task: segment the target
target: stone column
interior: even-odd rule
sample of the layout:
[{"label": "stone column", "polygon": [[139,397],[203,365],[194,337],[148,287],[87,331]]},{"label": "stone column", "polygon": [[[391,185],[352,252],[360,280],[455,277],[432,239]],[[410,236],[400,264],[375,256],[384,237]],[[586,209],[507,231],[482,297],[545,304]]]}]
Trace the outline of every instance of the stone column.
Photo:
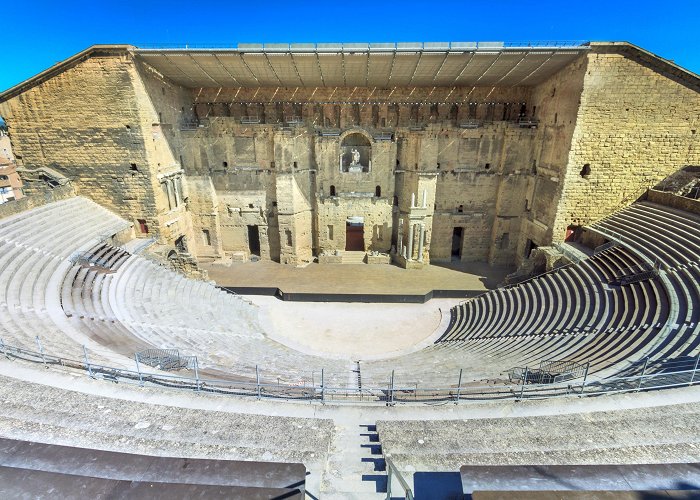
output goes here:
[{"label": "stone column", "polygon": [[423,261],[423,252],[424,236],[425,228],[424,224],[421,224],[420,227],[419,239],[418,244],[418,261],[421,262]]},{"label": "stone column", "polygon": [[407,260],[412,260],[413,254],[413,249],[414,229],[414,225],[410,223],[409,231],[408,246],[408,250],[407,254],[408,254]]},{"label": "stone column", "polygon": [[415,208],[415,200],[416,196],[415,193],[412,193],[411,196],[411,208]]}]

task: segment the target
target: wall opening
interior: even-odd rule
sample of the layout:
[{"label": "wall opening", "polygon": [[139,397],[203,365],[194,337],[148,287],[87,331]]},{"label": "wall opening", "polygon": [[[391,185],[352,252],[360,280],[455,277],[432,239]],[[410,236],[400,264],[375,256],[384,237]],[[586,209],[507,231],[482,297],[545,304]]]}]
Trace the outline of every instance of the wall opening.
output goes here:
[{"label": "wall opening", "polygon": [[464,207],[461,203],[457,208],[457,212],[459,213],[463,213],[464,211]]},{"label": "wall opening", "polygon": [[346,221],[346,244],[345,251],[365,251],[364,242],[364,221],[360,222],[358,217],[351,220]]},{"label": "wall opening", "polygon": [[332,197],[336,196],[336,187],[333,185],[331,185],[330,188],[330,196]]},{"label": "wall opening", "polygon": [[285,231],[286,245],[289,247],[293,246],[292,245],[292,234],[291,230],[287,229]]},{"label": "wall opening", "polygon": [[247,228],[248,233],[248,237],[249,251],[251,255],[255,255],[260,256],[260,247],[259,226],[255,225],[248,225]]},{"label": "wall opening", "polygon": [[375,197],[379,198],[380,196],[381,198],[381,186],[377,185],[375,188]]},{"label": "wall opening", "polygon": [[175,246],[179,253],[186,253],[187,249],[186,240],[184,235],[182,235],[175,240]]},{"label": "wall opening", "polygon": [[147,234],[149,233],[149,229],[147,223],[145,219],[137,219],[138,225],[139,225],[139,229],[142,234]]},{"label": "wall opening", "polygon": [[207,229],[203,229],[202,232],[202,236],[203,244],[206,246],[211,246],[211,242],[210,231]]},{"label": "wall opening", "polygon": [[489,170],[491,168],[491,164],[490,163],[486,163],[484,168],[487,170]]},{"label": "wall opening", "polygon": [[581,177],[586,178],[588,178],[590,176],[591,172],[591,167],[589,163],[587,163],[583,165],[583,167],[580,172]]},{"label": "wall opening", "polygon": [[538,248],[538,245],[530,239],[527,239],[526,245],[525,246],[525,250],[524,255],[526,259],[530,256],[531,252],[537,248]]},{"label": "wall opening", "polygon": [[137,167],[136,163],[130,163],[130,167],[129,167],[131,171],[138,171],[138,167]]},{"label": "wall opening", "polygon": [[452,240],[451,252],[452,260],[460,260],[462,255],[462,249],[464,233],[464,229],[461,227],[454,227],[453,231]]},{"label": "wall opening", "polygon": [[332,225],[328,225],[327,228],[327,236],[328,240],[332,241],[334,238],[334,226]]},{"label": "wall opening", "polygon": [[223,165],[224,168],[227,168],[228,167],[228,163],[227,161],[223,161],[222,165]]}]

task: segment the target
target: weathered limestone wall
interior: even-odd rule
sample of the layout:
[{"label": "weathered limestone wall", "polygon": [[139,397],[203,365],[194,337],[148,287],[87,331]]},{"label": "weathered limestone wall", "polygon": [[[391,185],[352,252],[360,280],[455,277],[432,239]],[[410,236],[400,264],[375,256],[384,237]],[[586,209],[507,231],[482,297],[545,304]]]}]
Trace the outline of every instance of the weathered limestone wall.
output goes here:
[{"label": "weathered limestone wall", "polygon": [[[571,143],[576,125],[580,99],[587,63],[586,57],[582,56],[532,90],[530,112],[539,120],[532,159],[532,175],[527,180],[524,200],[520,200],[526,208],[520,220],[515,249],[515,263],[519,265],[528,254],[532,245],[538,246],[551,244],[552,230],[561,193],[563,178],[567,168]],[[511,226],[519,224],[511,220]]]},{"label": "weathered limestone wall", "polygon": [[[42,168],[49,168],[69,178],[78,194],[88,197],[136,224],[136,219],[145,219],[154,232],[158,230],[157,208],[153,188],[155,171],[150,169],[146,140],[151,124],[144,121],[141,110],[143,103],[137,88],[138,77],[133,62],[126,51],[97,53],[47,80],[0,104],[0,112],[7,120],[14,153],[26,183],[25,190],[29,196],[45,190],[45,183],[40,178]],[[132,169],[131,164],[136,165],[137,170]]]},{"label": "weathered limestone wall", "polygon": [[[554,241],[564,240],[567,226],[586,224],[599,219],[633,202],[649,188],[670,174],[685,166],[700,164],[700,143],[697,131],[700,126],[700,94],[698,90],[671,77],[661,67],[653,67],[630,52],[626,55],[611,52],[594,44],[593,51],[589,54],[578,116],[553,232]],[[590,174],[584,175],[584,165],[590,165]]]}]

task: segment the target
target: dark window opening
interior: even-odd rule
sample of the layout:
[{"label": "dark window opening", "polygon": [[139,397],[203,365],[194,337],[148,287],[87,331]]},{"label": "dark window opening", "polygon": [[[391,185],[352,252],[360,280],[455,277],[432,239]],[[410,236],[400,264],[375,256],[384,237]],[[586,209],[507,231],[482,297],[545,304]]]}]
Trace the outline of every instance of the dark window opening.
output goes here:
[{"label": "dark window opening", "polygon": [[251,203],[247,205],[249,206],[248,207],[252,209],[253,207],[254,209],[254,205]]},{"label": "dark window opening", "polygon": [[130,163],[130,170],[134,171],[138,171],[138,167],[137,167],[136,163]]},{"label": "dark window opening", "polygon": [[334,185],[331,185],[330,188],[330,196],[336,196],[336,189]]},{"label": "dark window opening", "polygon": [[211,246],[211,239],[210,232],[207,228],[202,230],[202,234],[203,244],[206,246]]},{"label": "dark window opening", "polygon": [[125,125],[126,130],[128,131],[132,130],[131,129],[130,125]]},{"label": "dark window opening", "polygon": [[277,201],[273,201],[272,204],[273,207],[277,207]]},{"label": "dark window opening", "polygon": [[286,245],[290,247],[292,246],[292,234],[291,230],[287,229],[285,231],[286,241]]},{"label": "dark window opening", "polygon": [[396,167],[399,168],[400,166],[400,162],[398,158],[396,161]]},{"label": "dark window opening", "polygon": [[375,197],[381,197],[381,186],[377,185],[375,188]]},{"label": "dark window opening", "polygon": [[461,259],[463,240],[464,232],[462,227],[455,227],[453,230],[451,250],[451,255],[454,260],[459,260]]},{"label": "dark window opening", "polygon": [[223,161],[223,167],[226,168],[228,167],[228,163],[227,161]]},{"label": "dark window opening", "polygon": [[583,167],[580,172],[581,177],[586,178],[591,175],[591,167],[589,163],[585,163]]},{"label": "dark window opening", "polygon": [[148,226],[146,220],[144,219],[137,219],[137,221],[139,225],[140,232],[143,234],[148,234],[149,232]]},{"label": "dark window opening", "polygon": [[296,161],[294,161],[293,164],[293,168],[296,169],[298,168],[298,165]]},{"label": "dark window opening", "polygon": [[459,213],[463,213],[464,212],[464,208],[463,205],[460,204],[457,209],[458,214]]},{"label": "dark window opening", "polygon": [[487,170],[490,169],[491,166],[490,163],[486,163],[485,165],[485,169]]},{"label": "dark window opening", "polygon": [[439,170],[441,168],[441,164],[438,162],[436,166],[437,169]]},{"label": "dark window opening", "polygon": [[554,118],[554,123],[556,124],[558,121],[558,113],[555,113]]},{"label": "dark window opening", "polygon": [[159,112],[158,114],[159,118],[159,122],[162,123],[163,123],[162,112]]}]

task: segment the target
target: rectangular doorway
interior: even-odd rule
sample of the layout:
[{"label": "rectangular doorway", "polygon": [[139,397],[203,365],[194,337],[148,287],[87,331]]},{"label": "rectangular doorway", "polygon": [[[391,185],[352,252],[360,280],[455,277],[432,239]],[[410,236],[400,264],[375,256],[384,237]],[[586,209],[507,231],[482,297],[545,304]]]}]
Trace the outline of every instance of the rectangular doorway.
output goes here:
[{"label": "rectangular doorway", "polygon": [[451,253],[452,260],[461,260],[462,252],[463,241],[464,231],[462,227],[456,227],[453,229]]},{"label": "rectangular doorway", "polygon": [[364,224],[362,223],[346,221],[346,251],[364,251]]},{"label": "rectangular doorway", "polygon": [[255,255],[260,256],[260,248],[259,227],[256,225],[247,225],[248,237],[249,251],[251,255]]}]

